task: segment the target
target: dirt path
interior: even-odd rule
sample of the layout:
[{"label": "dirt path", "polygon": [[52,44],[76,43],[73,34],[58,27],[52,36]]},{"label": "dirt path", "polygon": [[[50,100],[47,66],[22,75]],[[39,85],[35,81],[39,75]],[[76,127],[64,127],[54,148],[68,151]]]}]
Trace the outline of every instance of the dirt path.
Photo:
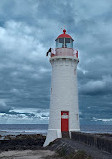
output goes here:
[{"label": "dirt path", "polygon": [[56,153],[54,151],[46,150],[32,150],[34,151],[30,150],[24,150],[22,151],[7,151],[0,153],[0,159],[43,159],[48,156],[52,156]]}]

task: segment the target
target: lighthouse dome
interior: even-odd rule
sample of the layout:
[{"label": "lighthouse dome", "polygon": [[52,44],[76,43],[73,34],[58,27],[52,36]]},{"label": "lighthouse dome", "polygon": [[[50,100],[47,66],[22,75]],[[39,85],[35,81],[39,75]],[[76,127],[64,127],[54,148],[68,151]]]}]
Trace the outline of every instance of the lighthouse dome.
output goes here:
[{"label": "lighthouse dome", "polygon": [[55,41],[56,41],[56,48],[73,48],[73,41],[74,41],[70,35],[68,34],[66,34],[66,30],[64,28],[63,33],[64,34],[60,34]]},{"label": "lighthouse dome", "polygon": [[66,30],[64,28],[63,33],[64,34],[61,34],[58,36],[56,40],[60,38],[69,38],[73,40],[72,37],[68,34],[66,34]]}]

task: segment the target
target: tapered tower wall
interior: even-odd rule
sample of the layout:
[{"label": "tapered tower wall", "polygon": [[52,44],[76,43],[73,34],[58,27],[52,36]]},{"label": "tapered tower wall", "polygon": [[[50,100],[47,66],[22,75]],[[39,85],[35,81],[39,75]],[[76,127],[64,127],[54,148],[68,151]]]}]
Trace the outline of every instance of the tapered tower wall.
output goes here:
[{"label": "tapered tower wall", "polygon": [[74,131],[78,131],[80,130],[79,125],[79,119],[78,100],[77,81],[77,68],[78,58],[77,58],[73,56],[55,56],[50,58],[50,62],[52,66],[52,74],[51,91],[50,108],[50,112],[49,125],[48,132],[46,140],[44,144],[44,146],[47,146],[49,143],[57,138],[61,138],[61,111],[68,111],[69,113],[69,132]]}]

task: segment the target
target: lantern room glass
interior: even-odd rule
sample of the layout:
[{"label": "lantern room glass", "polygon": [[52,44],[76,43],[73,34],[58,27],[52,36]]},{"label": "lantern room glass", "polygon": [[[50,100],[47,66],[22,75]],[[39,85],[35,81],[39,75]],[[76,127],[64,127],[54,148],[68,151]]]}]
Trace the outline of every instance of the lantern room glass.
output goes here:
[{"label": "lantern room glass", "polygon": [[73,40],[69,38],[60,38],[56,40],[56,48],[73,48]]}]

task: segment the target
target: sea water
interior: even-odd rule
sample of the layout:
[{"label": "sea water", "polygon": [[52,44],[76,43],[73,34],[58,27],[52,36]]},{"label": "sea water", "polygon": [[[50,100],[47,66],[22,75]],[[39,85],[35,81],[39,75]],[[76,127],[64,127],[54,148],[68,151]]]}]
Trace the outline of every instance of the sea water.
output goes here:
[{"label": "sea water", "polygon": [[[27,134],[41,134],[46,135],[47,133],[48,128],[48,124],[0,124],[0,135],[4,136],[9,135]],[[81,128],[81,132],[92,133],[108,133],[112,134],[112,125],[81,125],[80,128]]]}]

